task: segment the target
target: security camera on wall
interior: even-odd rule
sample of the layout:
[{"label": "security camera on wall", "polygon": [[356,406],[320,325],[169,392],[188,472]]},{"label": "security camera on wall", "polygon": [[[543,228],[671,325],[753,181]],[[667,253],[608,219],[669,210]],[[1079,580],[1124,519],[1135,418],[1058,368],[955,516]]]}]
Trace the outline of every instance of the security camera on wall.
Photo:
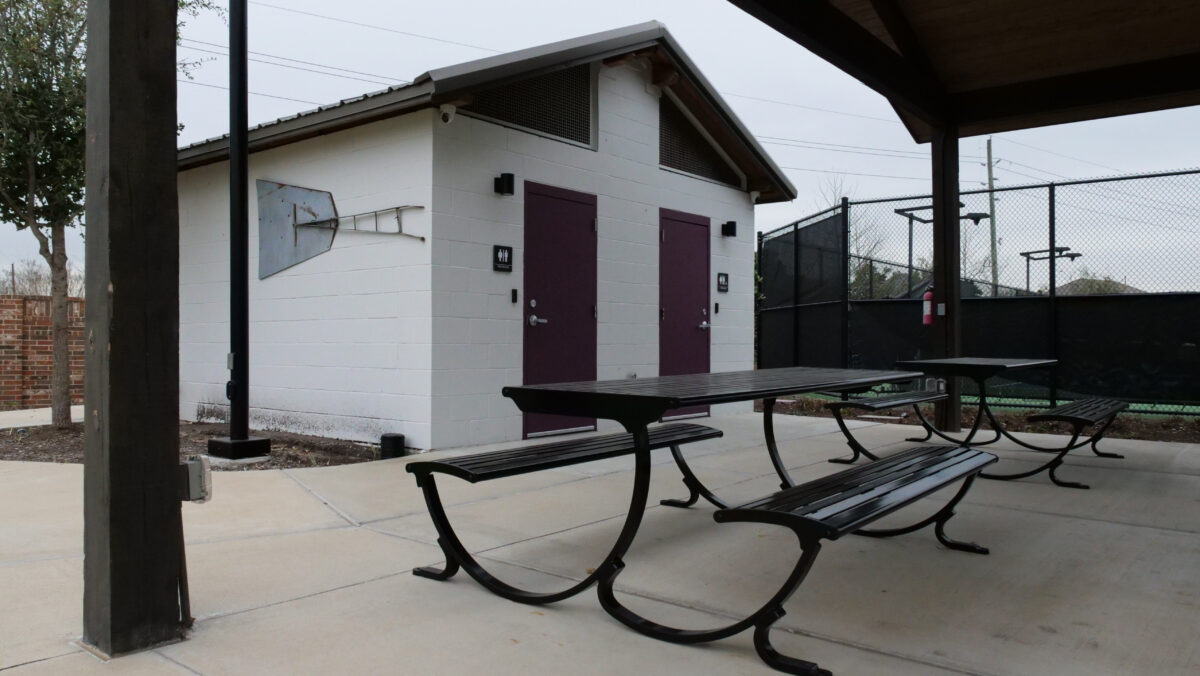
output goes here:
[{"label": "security camera on wall", "polygon": [[442,104],[440,107],[440,114],[442,122],[448,124],[453,120],[456,112],[456,106],[452,104]]}]

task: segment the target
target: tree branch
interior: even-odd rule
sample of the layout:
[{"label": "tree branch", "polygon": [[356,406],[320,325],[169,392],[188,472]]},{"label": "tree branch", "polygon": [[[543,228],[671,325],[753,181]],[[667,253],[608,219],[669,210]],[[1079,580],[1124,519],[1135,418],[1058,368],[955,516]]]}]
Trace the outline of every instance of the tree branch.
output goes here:
[{"label": "tree branch", "polygon": [[51,250],[49,241],[45,234],[41,232],[40,225],[35,224],[27,228],[32,232],[39,242],[39,254],[44,258],[48,265],[52,265],[53,252]]}]

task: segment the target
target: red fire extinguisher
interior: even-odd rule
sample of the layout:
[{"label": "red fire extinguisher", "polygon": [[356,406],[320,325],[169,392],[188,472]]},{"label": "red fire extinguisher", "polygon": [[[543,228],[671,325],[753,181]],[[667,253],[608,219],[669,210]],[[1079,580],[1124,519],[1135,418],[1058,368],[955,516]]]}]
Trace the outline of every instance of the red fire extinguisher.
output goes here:
[{"label": "red fire extinguisher", "polygon": [[922,313],[923,311],[922,320],[923,325],[933,325],[933,298],[934,296],[932,290],[928,290],[923,294]]}]

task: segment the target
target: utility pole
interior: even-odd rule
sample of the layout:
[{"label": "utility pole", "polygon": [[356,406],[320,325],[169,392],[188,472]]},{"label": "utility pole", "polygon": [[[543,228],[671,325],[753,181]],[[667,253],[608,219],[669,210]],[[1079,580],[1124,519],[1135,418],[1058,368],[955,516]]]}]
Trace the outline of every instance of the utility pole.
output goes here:
[{"label": "utility pole", "polygon": [[991,252],[991,275],[993,298],[998,294],[998,270],[997,266],[998,258],[997,235],[993,170],[992,147],[992,140],[990,136],[987,140],[987,168],[989,203],[989,219]]}]

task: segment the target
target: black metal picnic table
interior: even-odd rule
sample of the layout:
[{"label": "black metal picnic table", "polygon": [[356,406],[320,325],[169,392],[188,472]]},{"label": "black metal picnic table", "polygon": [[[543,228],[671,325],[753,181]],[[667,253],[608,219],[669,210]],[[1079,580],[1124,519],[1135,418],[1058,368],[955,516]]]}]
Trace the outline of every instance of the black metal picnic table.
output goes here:
[{"label": "black metal picnic table", "polygon": [[[524,411],[617,420],[627,430],[624,434],[588,437],[504,451],[407,464],[425,495],[447,562],[443,569],[427,566],[414,569],[414,575],[445,581],[461,569],[494,594],[520,603],[545,604],[569,598],[596,584],[600,605],[610,616],[643,635],[673,643],[696,644],[723,639],[753,628],[754,649],[768,666],[791,674],[830,676],[816,663],[779,653],[768,640],[772,625],[785,615],[783,605],[807,576],[825,540],[833,541],[850,534],[881,538],[904,535],[932,525],[939,542],[951,549],[987,555],[988,549],[972,542],[950,539],[943,530],[977,475],[997,458],[993,454],[958,446],[917,446],[872,463],[795,485],[778,454],[772,420],[776,397],[811,392],[857,390],[921,377],[920,372],[795,367],[789,368],[623,380],[506,387],[501,391]],[[798,539],[802,555],[777,592],[751,614],[723,626],[707,629],[686,629],[659,624],[622,605],[613,588],[644,515],[649,490],[652,449],[669,446],[692,494],[688,500],[663,500],[664,504],[687,507],[702,496],[720,508],[712,516],[717,523],[740,522],[773,524],[791,529]],[[601,563],[583,579],[558,592],[536,592],[515,587],[491,575],[463,546],[451,526],[437,492],[434,473],[449,474],[471,482],[631,453],[635,456],[634,484],[629,508],[617,540]],[[688,407],[745,401],[763,398],[763,425],[767,451],[784,489],[736,507],[728,507],[695,477],[679,452],[679,445],[721,436],[721,431],[688,423],[649,427],[669,411]],[[932,515],[904,527],[868,528],[874,521],[957,482],[963,482],[954,497]]]},{"label": "black metal picnic table", "polygon": [[[1056,359],[1028,358],[1001,358],[955,357],[948,358],[897,361],[897,366],[920,370],[929,375],[948,377],[965,377],[974,381],[978,390],[978,411],[971,428],[964,439],[956,439],[936,429],[918,409],[917,413],[926,429],[926,437],[914,441],[927,441],[934,435],[956,444],[969,445],[986,445],[996,442],[1003,436],[1023,446],[1034,448],[1012,436],[997,420],[989,404],[987,394],[987,380],[1008,371],[1057,365]],[[989,440],[981,442],[973,441],[985,417],[990,421],[995,436]]]},{"label": "black metal picnic table", "polygon": [[[935,435],[950,442],[967,446],[981,446],[994,443],[1004,438],[1024,448],[1044,453],[1051,453],[1055,456],[1040,466],[1029,470],[1004,474],[985,472],[979,475],[987,479],[1010,480],[1025,478],[1047,470],[1053,483],[1062,487],[1087,489],[1087,484],[1060,479],[1056,473],[1067,453],[1075,448],[1090,445],[1095,456],[1110,458],[1122,458],[1121,454],[1102,452],[1096,446],[1114,420],[1117,414],[1129,406],[1126,402],[1114,399],[1086,398],[1041,412],[1029,417],[1029,421],[1053,421],[1069,423],[1073,428],[1070,440],[1062,447],[1050,448],[1017,438],[998,421],[991,409],[987,395],[987,380],[1012,370],[1053,366],[1058,363],[1056,359],[955,357],[951,358],[897,361],[898,366],[919,369],[930,375],[969,378],[975,382],[979,391],[978,411],[969,433],[963,439],[956,439],[936,429],[918,408],[916,412],[926,431],[926,437],[909,439],[913,441],[927,441]],[[989,420],[994,436],[986,441],[974,441],[984,418]],[[1094,431],[1080,442],[1079,439],[1085,427],[1094,426]]]},{"label": "black metal picnic table", "polygon": [[[774,436],[772,413],[776,397],[821,391],[845,391],[880,384],[910,380],[922,374],[913,372],[805,367],[784,368],[671,376],[654,378],[580,382],[505,387],[501,392],[523,411],[610,419],[619,423],[633,436],[635,464],[634,483],[630,505],[625,522],[616,542],[602,563],[587,578],[564,593],[573,595],[599,581],[601,598],[611,595],[613,582],[623,566],[622,558],[631,545],[641,522],[649,493],[651,462],[648,426],[657,421],[668,411],[680,408],[763,399],[764,433],[768,454],[784,488],[794,485],[779,455]],[[720,508],[728,506],[698,480],[678,453],[671,449],[693,495],[686,501],[663,501],[667,504],[684,505],[694,503],[698,493]],[[566,598],[561,594],[555,594],[555,600]]]}]

